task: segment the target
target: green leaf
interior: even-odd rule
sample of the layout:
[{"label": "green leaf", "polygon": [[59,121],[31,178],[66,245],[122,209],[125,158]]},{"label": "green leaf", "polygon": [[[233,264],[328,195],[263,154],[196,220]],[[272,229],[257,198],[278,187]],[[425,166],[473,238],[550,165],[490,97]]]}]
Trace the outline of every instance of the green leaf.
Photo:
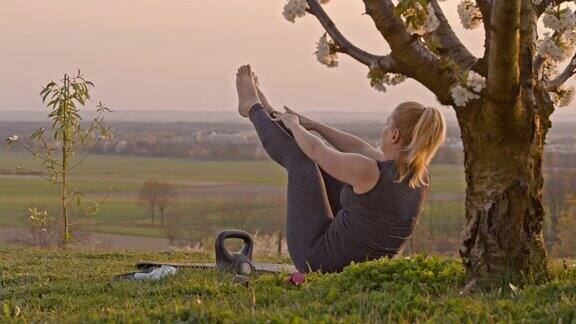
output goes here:
[{"label": "green leaf", "polygon": [[3,303],[3,312],[6,317],[11,317],[11,312],[10,307],[7,303]]}]

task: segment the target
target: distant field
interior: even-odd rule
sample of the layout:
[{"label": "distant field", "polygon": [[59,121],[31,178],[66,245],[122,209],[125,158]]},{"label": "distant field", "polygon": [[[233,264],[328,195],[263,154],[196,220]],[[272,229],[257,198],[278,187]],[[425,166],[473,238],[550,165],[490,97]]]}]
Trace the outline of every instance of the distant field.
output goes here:
[{"label": "distant field", "polygon": [[[269,161],[195,161],[183,159],[155,158],[128,156],[95,155],[86,160],[85,164],[75,171],[77,177],[86,178],[95,178],[102,182],[108,181],[135,180],[140,181],[150,178],[163,179],[177,181],[184,181],[188,180],[199,181],[233,182],[254,183],[283,184],[285,177],[281,167]],[[30,155],[10,153],[0,150],[0,174],[3,171],[10,172],[15,170],[16,164],[20,162],[32,169],[39,169],[39,163],[31,160]]]},{"label": "distant field", "polygon": [[[101,155],[99,156],[91,156],[83,165],[74,172],[76,179],[91,180],[96,179],[101,185],[131,182],[138,183],[146,179],[152,178],[168,180],[187,185],[189,181],[230,182],[284,185],[286,180],[285,170],[272,161],[195,161],[183,159],[153,158],[129,156],[121,156]],[[458,165],[432,165],[431,170],[434,192],[442,192],[459,193],[465,190],[463,167]],[[0,173],[14,173],[17,164],[21,163],[31,169],[39,169],[40,165],[38,161],[33,161],[28,154],[12,153],[0,150]],[[1,179],[12,178],[5,174]]]},{"label": "distant field", "polygon": [[[255,198],[253,207],[243,225],[268,231],[274,231],[281,228],[284,220],[284,197],[286,178],[286,172],[272,161],[196,161],[181,159],[150,158],[129,156],[91,156],[82,167],[76,170],[72,178],[73,184],[88,196],[86,201],[103,197],[111,186],[115,191],[110,198],[110,202],[91,223],[94,230],[108,233],[153,236],[162,236],[163,232],[158,226],[152,227],[147,212],[136,204],[136,195],[142,183],[149,178],[169,181],[177,186],[179,191],[179,204],[178,209],[190,217],[190,222],[199,226],[208,221],[212,229],[238,225],[224,215],[221,207],[231,200],[240,199],[249,191]],[[17,226],[26,221],[26,209],[35,206],[49,210],[56,207],[56,188],[37,176],[15,175],[15,166],[19,163],[31,170],[39,169],[39,163],[26,154],[18,154],[0,150],[0,226]],[[462,167],[453,165],[433,165],[431,169],[433,183],[432,194],[447,194],[457,198],[464,193],[465,185]],[[450,222],[448,228],[458,228],[463,220],[463,203],[459,201],[444,201],[442,210],[427,213],[428,223],[439,217]],[[446,222],[440,219],[437,226],[446,227]]]}]

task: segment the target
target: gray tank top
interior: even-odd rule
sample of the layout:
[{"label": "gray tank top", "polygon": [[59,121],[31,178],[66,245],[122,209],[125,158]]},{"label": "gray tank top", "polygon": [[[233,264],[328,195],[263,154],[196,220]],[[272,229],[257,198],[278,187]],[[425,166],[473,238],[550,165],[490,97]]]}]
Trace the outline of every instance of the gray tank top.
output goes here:
[{"label": "gray tank top", "polygon": [[406,180],[401,183],[396,182],[398,175],[394,159],[385,161],[377,161],[380,172],[380,176],[375,186],[367,192],[360,194],[355,193],[351,185],[345,184],[340,194],[342,208],[334,219],[335,230],[339,232],[340,236],[346,244],[353,245],[340,250],[353,255],[348,255],[352,260],[361,261],[368,259],[378,258],[385,255],[392,256],[397,253],[405,241],[411,235],[429,191],[429,187],[411,188]]}]

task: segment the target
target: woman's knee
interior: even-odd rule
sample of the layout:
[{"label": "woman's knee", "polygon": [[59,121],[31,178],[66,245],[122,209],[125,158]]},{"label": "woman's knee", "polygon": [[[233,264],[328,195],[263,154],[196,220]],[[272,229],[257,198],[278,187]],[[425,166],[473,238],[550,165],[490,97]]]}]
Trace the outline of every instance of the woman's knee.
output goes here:
[{"label": "woman's knee", "polygon": [[283,161],[293,160],[301,157],[297,156],[303,153],[296,142],[292,139],[282,136],[283,137],[273,136],[261,136],[261,142],[264,148],[270,157],[277,161]]}]

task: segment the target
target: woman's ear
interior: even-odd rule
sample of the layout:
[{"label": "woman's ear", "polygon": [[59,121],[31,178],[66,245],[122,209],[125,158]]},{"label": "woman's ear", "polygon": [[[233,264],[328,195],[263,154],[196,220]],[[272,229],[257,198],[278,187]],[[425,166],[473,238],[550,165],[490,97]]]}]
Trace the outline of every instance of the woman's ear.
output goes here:
[{"label": "woman's ear", "polygon": [[401,135],[399,130],[398,129],[394,129],[392,133],[392,135],[391,139],[393,144],[396,144],[400,142],[400,139]]}]

